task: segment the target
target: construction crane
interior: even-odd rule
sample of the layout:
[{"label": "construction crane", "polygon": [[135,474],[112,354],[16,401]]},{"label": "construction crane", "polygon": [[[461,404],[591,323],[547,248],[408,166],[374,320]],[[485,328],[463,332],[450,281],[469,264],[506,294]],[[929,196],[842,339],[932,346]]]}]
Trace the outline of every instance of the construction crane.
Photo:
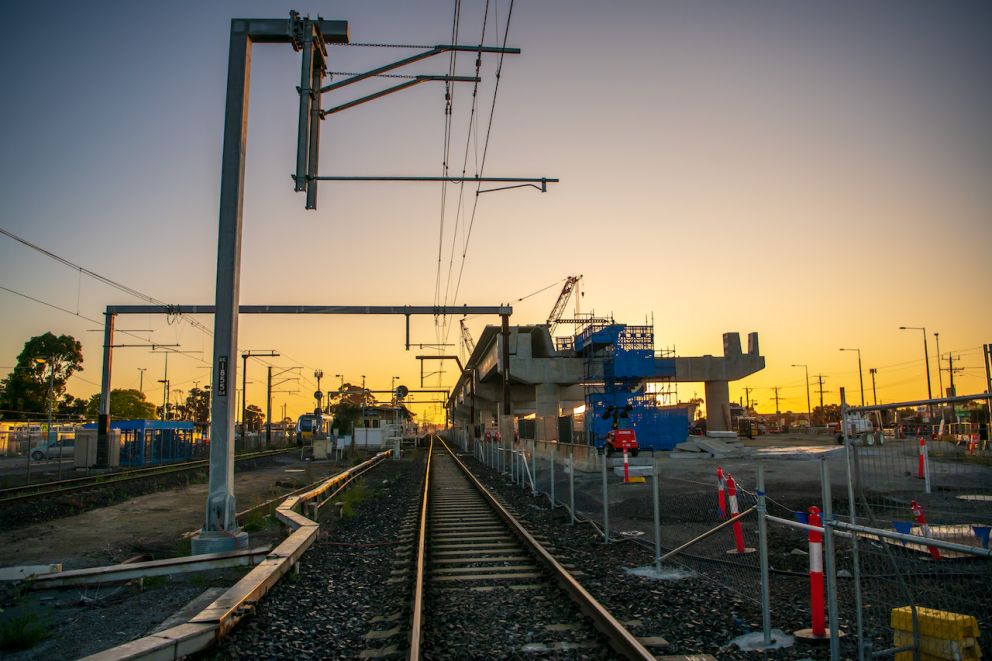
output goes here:
[{"label": "construction crane", "polygon": [[548,318],[547,323],[549,326],[549,333],[553,336],[575,287],[583,276],[581,274],[577,276],[567,276],[565,283],[557,301]]},{"label": "construction crane", "polygon": [[460,324],[462,341],[468,356],[471,356],[475,348],[475,343],[470,333],[465,324],[465,320],[464,318],[460,320]]}]

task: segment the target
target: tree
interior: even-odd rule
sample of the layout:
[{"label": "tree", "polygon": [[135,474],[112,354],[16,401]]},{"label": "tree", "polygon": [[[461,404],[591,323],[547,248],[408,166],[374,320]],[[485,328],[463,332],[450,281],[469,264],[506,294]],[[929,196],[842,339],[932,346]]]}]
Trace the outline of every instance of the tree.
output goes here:
[{"label": "tree", "polygon": [[[121,419],[153,419],[156,413],[155,405],[147,401],[143,393],[135,389],[112,389],[110,395],[110,417]],[[90,399],[86,408],[87,416],[93,418],[98,417],[100,394],[95,394]]]},{"label": "tree", "polygon": [[376,402],[375,398],[368,390],[364,390],[359,386],[354,386],[350,384],[342,384],[338,391],[329,393],[329,402],[327,406],[327,411],[333,418],[332,427],[339,430],[341,434],[346,435],[352,432],[356,424],[361,418],[363,407],[369,407],[374,406]]},{"label": "tree", "polygon": [[259,429],[264,420],[265,416],[261,409],[253,404],[247,406],[245,410],[245,422],[247,429]]},{"label": "tree", "polygon": [[88,405],[88,401],[83,398],[78,398],[66,393],[61,402],[58,403],[56,410],[57,414],[66,418],[77,419],[81,419],[85,418]]},{"label": "tree", "polygon": [[182,409],[183,413],[182,419],[205,423],[209,420],[210,412],[210,390],[207,388],[199,388],[195,387],[189,391]]},{"label": "tree", "polygon": [[68,378],[77,371],[82,371],[83,359],[80,342],[69,335],[56,336],[50,332],[30,338],[17,358],[17,362],[13,369],[1,383],[0,408],[25,413],[42,413],[47,411],[50,378],[52,389],[52,401],[57,402],[64,392]]}]

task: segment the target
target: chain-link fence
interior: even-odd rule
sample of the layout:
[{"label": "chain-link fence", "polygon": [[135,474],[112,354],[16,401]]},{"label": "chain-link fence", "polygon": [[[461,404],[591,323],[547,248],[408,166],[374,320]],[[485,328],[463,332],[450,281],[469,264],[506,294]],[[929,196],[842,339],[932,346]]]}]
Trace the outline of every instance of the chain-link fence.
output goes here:
[{"label": "chain-link fence", "polygon": [[[483,464],[509,475],[515,484],[552,506],[565,506],[575,519],[593,524],[606,541],[631,540],[653,549],[657,563],[640,569],[668,574],[686,572],[713,583],[761,613],[771,641],[771,627],[824,640],[832,658],[971,659],[990,649],[992,564],[987,545],[992,513],[992,450],[978,431],[956,432],[952,426],[922,425],[924,441],[891,428],[859,427],[853,423],[843,426],[841,444],[821,442],[790,455],[760,451],[721,460],[705,455],[677,459],[674,453],[605,456],[593,446],[528,440],[506,442],[490,439],[472,441],[456,434],[454,441]],[[844,407],[845,415],[862,415],[865,410]]]},{"label": "chain-link fence", "polygon": [[[894,538],[868,531],[850,539],[855,546],[859,589],[845,606],[857,609],[862,654],[911,659],[917,651],[924,658],[978,658],[979,650],[992,650],[992,601],[988,596],[992,578],[992,562],[988,555],[988,537],[992,521],[992,449],[988,442],[988,423],[966,424],[955,422],[964,410],[983,410],[985,399],[954,398],[888,406],[849,408],[844,403],[841,415],[855,425],[858,418],[878,412],[885,418],[896,418],[895,411],[917,409],[931,421],[938,417],[942,422],[918,426],[914,435],[898,428],[871,445],[863,435],[854,434],[847,447],[850,481],[848,493],[835,495],[839,514],[850,523],[917,539]],[[928,545],[919,538],[932,538],[937,543]]]}]

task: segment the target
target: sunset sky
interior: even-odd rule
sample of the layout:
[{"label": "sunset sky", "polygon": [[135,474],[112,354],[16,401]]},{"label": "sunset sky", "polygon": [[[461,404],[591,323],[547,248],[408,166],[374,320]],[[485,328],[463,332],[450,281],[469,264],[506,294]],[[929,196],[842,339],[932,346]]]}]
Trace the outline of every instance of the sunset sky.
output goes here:
[{"label": "sunset sky", "polygon": [[[514,3],[507,42],[524,52],[504,59],[484,175],[561,178],[545,195],[528,188],[480,195],[458,292],[454,295],[475,188],[465,186],[465,214],[457,214],[459,186],[448,186],[438,303],[515,306],[512,323],[543,323],[569,274],[584,274],[582,308],[637,325],[653,314],[657,343],[683,355],[720,354],[723,331],[759,332],[767,369],[730,387],[734,400],[749,386],[761,412],[774,411],[772,386],[782,387],[782,410],[806,411],[802,364],[825,376],[825,401],[835,403],[842,385],[858,400],[857,356],[839,347],[860,347],[870,402],[869,367],[877,368],[878,399],[889,402],[926,396],[921,332],[898,330],[901,325],[927,327],[935,395],[939,384],[934,333],[963,369],[955,378],[959,394],[984,391],[981,344],[992,341],[992,130],[992,5],[986,2],[608,2],[544,0]],[[5,2],[1,17],[0,226],[64,258],[165,302],[213,304],[221,147],[230,18],[235,16],[284,17],[290,9],[350,22],[352,42],[425,45],[451,42],[453,0],[358,2]],[[248,136],[241,301],[250,304],[429,305],[435,303],[443,199],[440,184],[322,183],[318,211],[304,211],[304,197],[293,192],[299,57],[288,45],[258,45],[254,49]],[[403,317],[258,317],[242,316],[239,348],[279,350],[271,365],[303,367],[297,394],[277,393],[292,417],[313,406],[313,369],[357,383],[386,390],[393,375],[412,389],[420,386],[420,365],[404,347]],[[85,370],[70,381],[69,392],[81,397],[99,391],[102,336],[86,318],[101,319],[105,305],[142,303],[0,235],[0,375],[8,372],[27,337],[49,331],[72,334],[84,342]],[[444,151],[444,84],[430,82],[327,118],[322,125],[321,175],[440,175]],[[169,358],[172,388],[206,384],[213,341],[186,322],[134,316],[117,325],[194,353]],[[468,136],[472,84],[454,88],[450,163],[458,175],[468,141],[468,174],[474,174],[489,120],[497,57],[483,60],[477,112],[479,135]],[[160,403],[163,356],[135,347],[114,354],[114,387],[137,387],[142,366],[149,400]],[[418,52],[405,49],[332,47],[332,71],[361,71]],[[484,1],[463,0],[458,42],[479,44]],[[485,44],[501,43],[510,3],[492,0]],[[379,79],[324,98],[324,108],[402,81]],[[413,320],[413,342],[433,343],[446,332],[430,317]],[[264,405],[264,364],[249,362],[248,402]],[[447,73],[449,58],[436,57],[395,73]],[[458,74],[474,74],[474,56],[457,58]],[[702,384],[679,384],[682,400],[703,392]],[[475,335],[493,318],[468,320]],[[446,341],[460,342],[456,318]],[[66,309],[61,312],[8,290]],[[451,365],[441,385],[455,382]]]}]

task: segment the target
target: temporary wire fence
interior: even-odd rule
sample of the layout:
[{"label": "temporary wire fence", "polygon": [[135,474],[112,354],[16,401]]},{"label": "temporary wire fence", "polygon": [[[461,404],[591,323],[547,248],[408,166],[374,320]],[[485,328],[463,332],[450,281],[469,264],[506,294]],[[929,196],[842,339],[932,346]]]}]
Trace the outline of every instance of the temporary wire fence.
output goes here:
[{"label": "temporary wire fence", "polygon": [[[992,651],[992,603],[988,598],[988,586],[992,584],[992,559],[987,555],[992,524],[992,450],[988,442],[988,423],[979,415],[987,411],[986,399],[926,400],[914,406],[925,425],[899,427],[873,440],[857,433],[848,441],[849,489],[847,494],[834,494],[844,520],[884,531],[927,538],[960,546],[956,549],[890,538],[868,532],[855,538],[857,567],[850,568],[860,575],[859,594],[850,595],[862,618],[857,624],[862,658],[878,655],[909,659],[917,652],[924,658],[978,658],[979,650]],[[848,408],[842,394],[842,416],[855,420],[879,412],[883,418],[895,418],[894,411],[911,408],[901,405]],[[973,423],[958,422],[967,416],[979,419]],[[907,427],[918,433],[905,433]]]},{"label": "temporary wire fence", "polygon": [[[992,561],[988,554],[988,532],[992,524],[992,465],[983,448],[956,443],[952,436],[925,439],[937,452],[927,453],[921,478],[919,439],[897,437],[891,431],[880,444],[853,434],[843,446],[823,449],[820,462],[797,462],[785,467],[772,461],[729,460],[724,467],[722,510],[715,459],[676,460],[643,454],[628,458],[628,482],[624,477],[622,456],[605,456],[593,446],[526,440],[506,442],[460,438],[461,447],[486,465],[500,469],[519,486],[553,506],[565,506],[577,520],[592,523],[607,541],[631,540],[657,550],[666,567],[687,570],[761,609],[767,627],[786,631],[815,630],[816,602],[822,612],[831,658],[977,658],[978,649],[988,652],[992,615],[987,586],[992,585]],[[747,513],[735,524],[720,526],[733,516],[728,486],[733,477],[737,511]],[[819,568],[824,585],[817,600],[811,581],[811,572]],[[797,471],[808,478],[808,488],[795,491]],[[822,519],[820,526],[809,527],[811,506]],[[766,554],[769,579],[762,581],[761,550]],[[766,470],[771,478],[765,489],[758,487]],[[657,529],[655,523],[654,488],[657,492]],[[924,542],[928,536],[939,549]]]}]

